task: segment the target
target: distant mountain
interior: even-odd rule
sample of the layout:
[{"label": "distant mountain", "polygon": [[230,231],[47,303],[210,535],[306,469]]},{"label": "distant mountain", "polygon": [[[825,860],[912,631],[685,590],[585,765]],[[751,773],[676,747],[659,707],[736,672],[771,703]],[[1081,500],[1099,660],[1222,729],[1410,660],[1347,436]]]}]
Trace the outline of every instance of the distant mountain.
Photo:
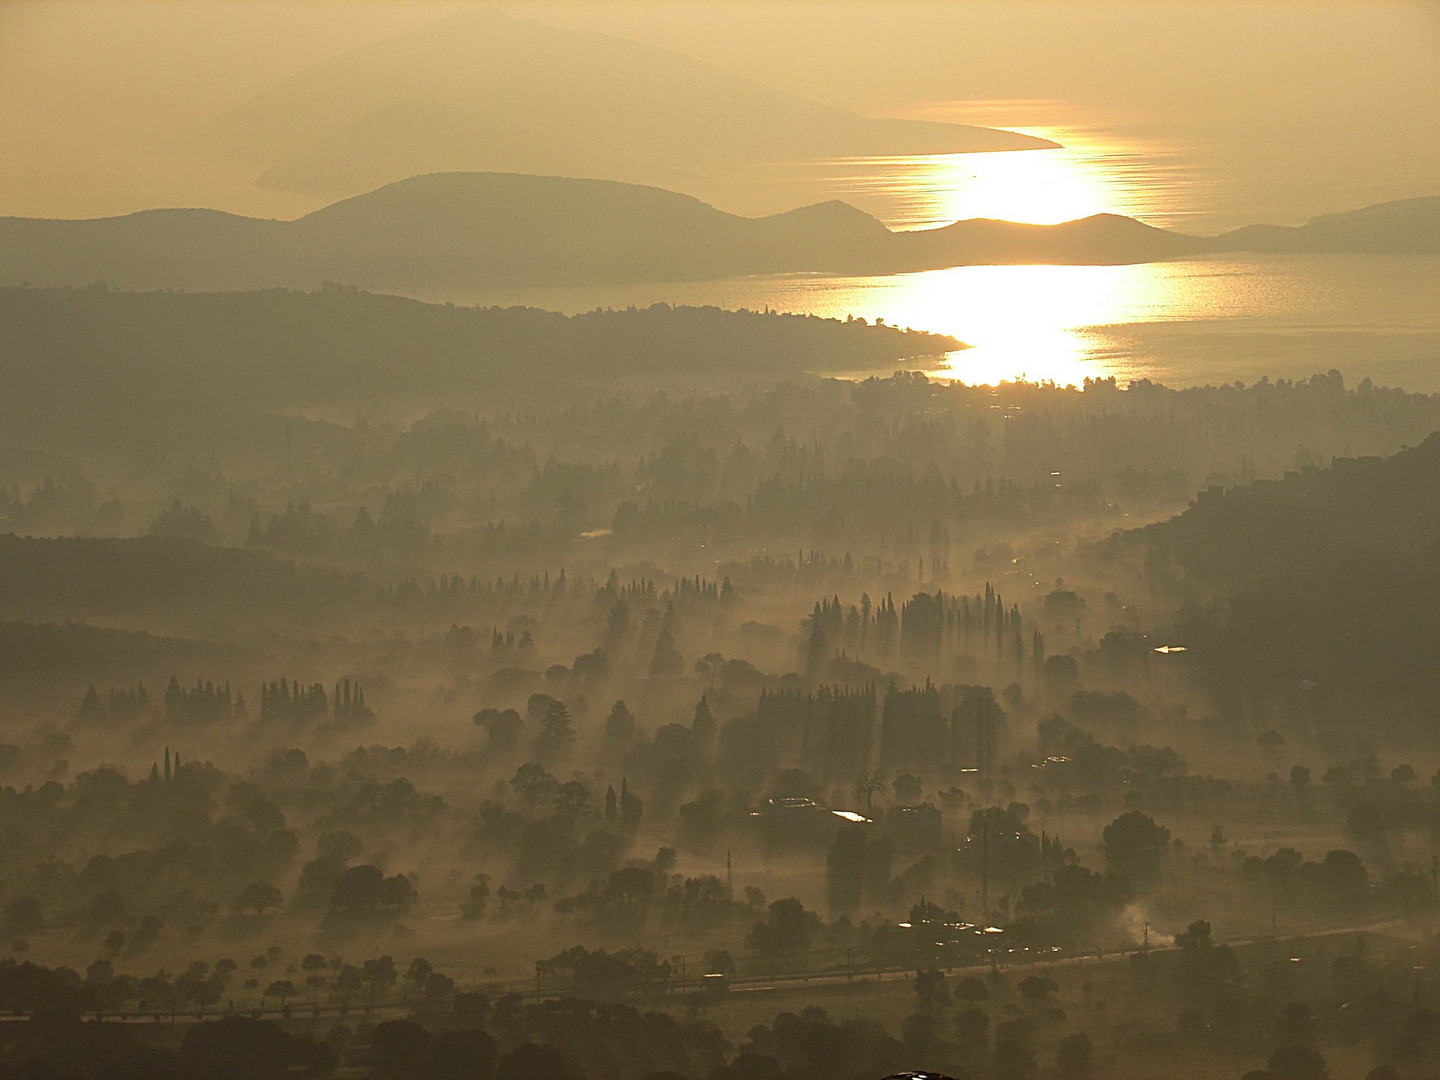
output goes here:
[{"label": "distant mountain", "polygon": [[327,282],[414,295],[463,295],[465,290],[699,280],[768,273],[888,274],[973,264],[1110,264],[1143,262],[1213,251],[1419,251],[1440,249],[1440,199],[1411,200],[1323,219],[1297,230],[1251,229],[1207,239],[1170,232],[1108,213],[1048,227],[978,218],[931,230],[892,232],[871,216],[836,200],[762,218],[743,218],[678,193],[628,183],[502,173],[442,173],[395,182],[288,222],[245,218],[209,210],[158,210],[89,221],[0,218],[0,284],[75,285],[102,280],[125,289],[239,290],[274,287],[314,289]]},{"label": "distant mountain", "polygon": [[1317,216],[1302,226],[1251,225],[1220,236],[1214,242],[1217,250],[1326,253],[1440,254],[1440,195],[1379,204],[1354,211]]},{"label": "distant mountain", "polygon": [[892,233],[875,219],[843,203],[829,202],[755,220],[728,214],[688,196],[650,187],[605,181],[488,173],[451,173],[412,178],[322,209],[292,222],[251,219],[205,210],[161,210],[87,221],[0,218],[0,284],[82,284],[100,280],[125,288],[247,289],[269,287],[314,288],[329,280],[384,291],[446,293],[482,288],[698,280],[777,272],[890,273],[978,262],[1132,262],[1197,251],[1201,242],[1108,214],[1052,227],[974,220],[931,231]]},{"label": "distant mountain", "polygon": [[485,8],[460,12],[403,36],[350,51],[302,71],[184,136],[176,150],[249,162],[262,169],[261,185],[328,196],[358,193],[406,177],[436,171],[513,171],[666,182],[736,163],[808,160],[827,157],[1033,149],[1056,145],[1045,140],[996,129],[918,121],[873,119],[801,99],[661,48],[597,33],[563,29]]}]

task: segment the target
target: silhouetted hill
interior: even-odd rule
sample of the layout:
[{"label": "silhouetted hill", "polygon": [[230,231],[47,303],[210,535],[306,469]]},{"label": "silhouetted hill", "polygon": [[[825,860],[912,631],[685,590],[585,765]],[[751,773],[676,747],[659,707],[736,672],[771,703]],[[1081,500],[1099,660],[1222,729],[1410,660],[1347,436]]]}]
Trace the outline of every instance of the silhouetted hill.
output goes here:
[{"label": "silhouetted hill", "polygon": [[243,626],[273,627],[277,621],[306,630],[333,626],[354,603],[373,597],[376,589],[360,575],[327,568],[300,566],[260,551],[211,547],[193,540],[155,537],[128,539],[39,538],[0,534],[0,621],[99,621],[126,628],[143,628],[195,636]]},{"label": "silhouetted hill", "polygon": [[134,682],[137,672],[166,673],[178,669],[223,668],[244,654],[238,646],[156,635],[148,632],[102,628],[81,623],[32,623],[0,620],[0,648],[6,656],[26,656],[25,664],[0,664],[0,684],[7,692],[45,686],[60,677],[86,682],[106,680]]},{"label": "silhouetted hill", "polygon": [[661,48],[603,34],[557,28],[490,9],[462,11],[403,36],[356,49],[306,69],[189,133],[178,146],[191,153],[248,161],[262,168],[261,185],[333,196],[352,194],[423,172],[485,170],[582,175],[631,180],[664,181],[723,165],[860,155],[919,154],[1049,147],[1048,141],[1007,131],[921,121],[872,119],[804,100]]},{"label": "silhouetted hill", "polygon": [[[35,414],[56,413],[49,423],[61,423],[85,401],[94,401],[123,422],[129,414],[119,403],[139,400],[147,414],[156,402],[172,402],[192,411],[205,403],[221,403],[231,409],[273,410],[278,403],[444,400],[449,393],[504,381],[507,386],[668,375],[708,379],[874,368],[961,348],[956,339],[884,326],[806,316],[659,305],[642,310],[598,311],[571,317],[535,309],[454,307],[356,291],[213,293],[125,293],[91,289],[0,289],[0,359],[10,392],[0,400],[0,420],[32,426]],[[218,420],[202,410],[198,422],[212,426]]]},{"label": "silhouetted hill", "polygon": [[1173,634],[1189,647],[1202,676],[1216,698],[1236,706],[1271,699],[1311,713],[1319,725],[1330,706],[1364,704],[1368,714],[1401,723],[1420,715],[1431,717],[1440,695],[1440,667],[1434,663],[1433,644],[1440,635],[1440,437],[1440,432],[1390,458],[1337,459],[1332,465],[1230,490],[1202,493],[1189,510],[1174,519],[1123,535],[1118,543],[1139,553],[1155,583],[1215,602],[1189,609]]},{"label": "silhouetted hill", "polygon": [[755,220],[728,214],[690,197],[654,188],[613,182],[504,174],[459,173],[416,177],[324,208],[293,222],[247,219],[205,210],[165,210],[87,221],[0,218],[0,281],[12,284],[87,284],[98,279],[128,289],[171,288],[203,289],[314,288],[329,280],[386,291],[441,292],[483,288],[714,279],[737,275],[788,272],[887,273],[983,262],[1124,262],[1168,257],[1199,249],[1201,242],[1108,214],[1048,227],[977,219],[930,231],[892,233],[873,218],[843,203],[829,202]]},{"label": "silhouetted hill", "polygon": [[1200,585],[1232,588],[1281,573],[1291,573],[1334,561],[1412,559],[1429,552],[1440,539],[1440,436],[1437,432],[1420,445],[1389,458],[1340,458],[1327,468],[1312,467],[1277,481],[1260,481],[1230,490],[1202,492],[1186,513],[1130,535]]},{"label": "silhouetted hill", "polygon": [[1108,264],[1142,262],[1214,251],[1440,251],[1440,199],[1412,200],[1324,218],[1298,230],[1262,226],[1208,239],[1168,232],[1122,216],[1103,214],[1050,226],[973,218],[933,230],[893,232],[862,211],[836,200],[754,220],[730,214],[684,194],[610,181],[498,173],[448,173],[415,177],[336,203],[291,222],[243,218],[208,210],[157,210],[91,221],[0,218],[0,284],[77,285],[101,280],[126,289],[180,288],[193,289],[316,288],[329,281],[382,291],[430,295],[499,288],[702,280],[766,273],[885,274],[972,264]]},{"label": "silhouetted hill", "polygon": [[1317,216],[1303,226],[1251,225],[1220,236],[1215,241],[1216,250],[1333,253],[1440,254],[1440,195],[1379,204],[1354,211]]},{"label": "silhouetted hill", "polygon": [[898,247],[916,252],[901,261],[925,268],[975,264],[1117,264],[1145,262],[1198,253],[1205,248],[1205,240],[1159,229],[1131,218],[1108,213],[1049,226],[985,219],[964,220],[939,229],[894,234]]}]

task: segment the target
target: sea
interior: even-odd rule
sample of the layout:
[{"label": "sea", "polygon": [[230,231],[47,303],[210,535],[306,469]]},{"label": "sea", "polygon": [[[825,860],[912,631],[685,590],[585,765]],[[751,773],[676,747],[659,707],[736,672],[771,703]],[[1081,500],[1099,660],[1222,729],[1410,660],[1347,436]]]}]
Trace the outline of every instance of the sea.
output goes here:
[{"label": "sea", "polygon": [[[1149,380],[1176,387],[1286,379],[1339,370],[1351,385],[1367,378],[1377,385],[1440,393],[1440,256],[1226,254],[1126,266],[974,266],[882,277],[786,274],[678,284],[505,290],[442,297],[456,302],[533,306],[569,312],[665,302],[853,317],[953,335],[967,346],[946,355],[893,365],[979,385],[1021,380],[1082,386],[1086,379]],[[757,166],[693,180],[685,190],[727,210],[756,216],[835,197],[872,213],[892,229],[922,229],[979,217],[1049,224],[1107,211],[1202,236],[1253,223],[1300,224],[1314,214],[1352,209],[1393,198],[1440,193],[1440,159],[1428,154],[1385,160],[1318,144],[1306,155],[1273,154],[1221,132],[1098,113],[1067,102],[923,102],[911,115],[979,124],[1019,117],[1028,123],[1007,126],[1059,142],[1058,149],[997,153],[842,159]]]}]

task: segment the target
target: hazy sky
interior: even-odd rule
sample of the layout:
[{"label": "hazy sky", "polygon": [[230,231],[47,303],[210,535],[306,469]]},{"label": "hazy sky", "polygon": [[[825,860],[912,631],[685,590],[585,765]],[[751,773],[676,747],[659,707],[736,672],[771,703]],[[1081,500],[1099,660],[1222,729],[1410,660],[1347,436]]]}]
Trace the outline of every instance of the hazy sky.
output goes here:
[{"label": "hazy sky", "polygon": [[[1426,3],[745,3],[661,2],[616,4],[578,1],[497,5],[514,14],[648,40],[811,98],[876,114],[900,112],[927,99],[1058,99],[1080,103],[1116,123],[1143,120],[1175,125],[1227,152],[1264,156],[1270,168],[1325,169],[1339,156],[1352,159],[1345,167],[1440,178],[1440,4]],[[47,216],[111,213],[162,203],[188,203],[283,215],[309,208],[295,197],[254,193],[232,173],[157,159],[155,145],[317,60],[412,28],[464,5],[420,2],[117,2],[113,0],[8,0],[0,12],[0,212]],[[1006,110],[985,113],[1003,126]],[[1016,108],[1019,124],[1035,114]]]}]

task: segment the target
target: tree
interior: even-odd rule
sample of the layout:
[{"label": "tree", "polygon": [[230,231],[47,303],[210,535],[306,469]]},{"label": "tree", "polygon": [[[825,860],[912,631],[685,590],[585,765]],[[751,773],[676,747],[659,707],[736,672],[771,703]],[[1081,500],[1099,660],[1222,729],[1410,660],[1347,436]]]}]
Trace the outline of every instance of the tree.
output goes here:
[{"label": "tree", "polygon": [[921,1012],[928,1015],[938,1014],[950,1005],[951,997],[944,972],[935,969],[917,972],[915,983],[915,990]]},{"label": "tree", "polygon": [[518,768],[510,784],[524,802],[533,808],[547,802],[552,802],[560,788],[560,782],[541,765],[533,762],[527,762]]},{"label": "tree", "polygon": [[537,1080],[541,1078],[548,1080],[572,1080],[572,1074],[569,1070],[562,1054],[551,1046],[526,1043],[505,1054],[499,1059],[495,1080]]},{"label": "tree", "polygon": [[963,1002],[972,1003],[987,1000],[990,996],[990,991],[983,979],[974,976],[970,976],[960,980],[954,991],[954,997]]},{"label": "tree", "polygon": [[280,890],[267,882],[252,882],[241,890],[234,899],[235,910],[241,912],[253,909],[257,915],[262,915],[271,908],[279,908],[283,900],[283,896]]},{"label": "tree", "polygon": [[1034,1008],[1038,1008],[1046,1002],[1050,995],[1058,991],[1058,984],[1049,977],[1032,975],[1021,981],[1017,988],[1022,998]]},{"label": "tree", "polygon": [[83,725],[97,724],[108,720],[108,713],[94,685],[90,684],[84,697],[78,713],[78,722]]},{"label": "tree", "polygon": [[365,961],[361,968],[360,975],[364,982],[370,985],[371,1004],[373,1005],[379,991],[390,988],[398,979],[398,972],[392,957],[383,955],[377,958]]},{"label": "tree", "polygon": [[428,1055],[430,1074],[435,1080],[489,1080],[494,1075],[498,1057],[498,1048],[494,1039],[486,1032],[477,1028],[462,1028],[441,1033],[435,1037]]},{"label": "tree", "polygon": [[854,786],[856,799],[864,803],[867,815],[873,812],[874,795],[884,790],[885,784],[882,776],[878,773],[866,773],[856,778]]},{"label": "tree", "polygon": [[1077,1032],[1061,1038],[1057,1055],[1057,1070],[1062,1080],[1088,1080],[1093,1049],[1093,1045],[1089,1037],[1083,1032]]},{"label": "tree", "polygon": [[562,757],[573,745],[576,738],[568,708],[563,702],[556,700],[547,705],[541,717],[541,728],[537,747],[542,756],[552,760]]},{"label": "tree", "polygon": [[488,708],[475,713],[473,719],[475,725],[484,729],[488,736],[488,751],[495,755],[508,755],[518,748],[524,721],[518,711],[512,709],[500,710]]},{"label": "tree", "polygon": [[616,700],[606,718],[602,743],[603,753],[608,757],[615,757],[623,753],[633,740],[636,732],[636,719],[623,700]]},{"label": "tree", "polygon": [[371,1076],[378,1080],[397,1080],[424,1074],[424,1060],[432,1042],[432,1037],[421,1024],[409,1019],[388,1020],[376,1025],[372,1037],[374,1056]]},{"label": "tree", "polygon": [[846,825],[838,829],[827,856],[826,877],[827,901],[831,917],[856,913],[861,905],[865,871],[866,835],[860,825]]},{"label": "tree", "polygon": [[307,984],[312,988],[312,1000],[325,981],[324,972],[328,966],[328,962],[322,954],[312,953],[302,957],[301,968],[307,975]]},{"label": "tree", "polygon": [[736,968],[735,962],[730,952],[724,949],[710,949],[705,952],[702,961],[703,974],[717,974],[734,975]]},{"label": "tree", "polygon": [[669,627],[662,627],[657,639],[648,674],[653,678],[671,678],[683,674],[686,665],[683,656],[679,651]]},{"label": "tree", "polygon": [[1034,1080],[1037,1071],[1031,1024],[1028,1020],[1018,1019],[996,1025],[995,1031],[995,1076],[1002,1080]]},{"label": "tree", "polygon": [[1328,1072],[1324,1057],[1314,1048],[1296,1046],[1278,1048],[1268,1062],[1267,1073],[1275,1080],[1327,1080]]},{"label": "tree", "polygon": [[909,774],[903,774],[896,777],[891,786],[897,802],[906,806],[914,805],[920,799],[922,791],[922,783],[919,777]]},{"label": "tree", "polygon": [[1194,988],[1202,988],[1236,981],[1239,976],[1239,963],[1232,950],[1226,945],[1216,945],[1213,940],[1211,924],[1205,920],[1194,920],[1186,930],[1175,936],[1175,942],[1180,951],[1177,973],[1182,983]]},{"label": "tree", "polygon": [[376,866],[362,863],[345,871],[336,882],[331,904],[336,910],[358,912],[403,912],[416,898],[416,890],[407,878],[399,874],[387,877]]},{"label": "tree", "polygon": [[988,1014],[974,1008],[958,1012],[954,1021],[954,1032],[956,1040],[973,1064],[983,1065],[988,1048],[990,1021]]},{"label": "tree", "polygon": [[491,877],[487,874],[481,873],[476,875],[475,880],[470,889],[468,899],[462,907],[462,916],[468,919],[479,918],[484,912],[490,893],[489,881]]},{"label": "tree", "polygon": [[813,912],[807,911],[797,898],[786,898],[769,904],[767,920],[754,924],[747,938],[747,945],[757,953],[770,956],[802,952],[806,949],[819,926],[819,917]]},{"label": "tree", "polygon": [[433,971],[426,976],[421,987],[422,995],[426,1001],[434,1003],[447,1001],[454,995],[455,987],[455,980],[441,973]]},{"label": "tree", "polygon": [[589,807],[591,796],[589,791],[583,783],[572,780],[560,785],[554,796],[554,801],[557,812],[573,816],[585,812]]},{"label": "tree", "polygon": [[619,809],[622,828],[626,831],[633,834],[638,828],[643,811],[643,801],[629,790],[627,781],[623,777],[619,801]]},{"label": "tree", "polygon": [[6,928],[10,933],[22,936],[36,932],[43,928],[45,921],[40,903],[32,896],[22,896],[6,904],[4,911],[4,919]]},{"label": "tree", "polygon": [[216,528],[211,518],[196,507],[183,504],[177,499],[162,511],[148,529],[151,536],[193,539],[211,545],[218,544],[219,540]]},{"label": "tree", "polygon": [[1201,953],[1213,947],[1211,924],[1205,920],[1196,920],[1188,925],[1187,929],[1175,936],[1175,945],[1185,953]]},{"label": "tree", "polygon": [[295,995],[296,987],[290,979],[274,981],[266,987],[265,997],[278,997],[281,1001],[283,1007],[288,998]]},{"label": "tree", "polygon": [[239,1080],[254,1080],[291,1075],[327,1075],[337,1064],[334,1050],[307,1037],[289,1035],[277,1025],[243,1017],[226,1017],[218,1021],[187,1026],[179,1056],[184,1076],[233,1077]]},{"label": "tree", "polygon": [[425,979],[433,972],[433,965],[426,959],[422,957],[415,957],[411,961],[404,976],[417,990],[423,986]]},{"label": "tree", "polygon": [[364,985],[364,977],[360,969],[348,963],[343,964],[335,976],[335,987],[347,999]]},{"label": "tree", "polygon": [[1103,834],[1107,863],[1111,869],[1127,878],[1138,887],[1153,888],[1158,885],[1162,860],[1169,847],[1170,831],[1160,826],[1150,817],[1139,811],[1129,811],[1104,828]]}]

